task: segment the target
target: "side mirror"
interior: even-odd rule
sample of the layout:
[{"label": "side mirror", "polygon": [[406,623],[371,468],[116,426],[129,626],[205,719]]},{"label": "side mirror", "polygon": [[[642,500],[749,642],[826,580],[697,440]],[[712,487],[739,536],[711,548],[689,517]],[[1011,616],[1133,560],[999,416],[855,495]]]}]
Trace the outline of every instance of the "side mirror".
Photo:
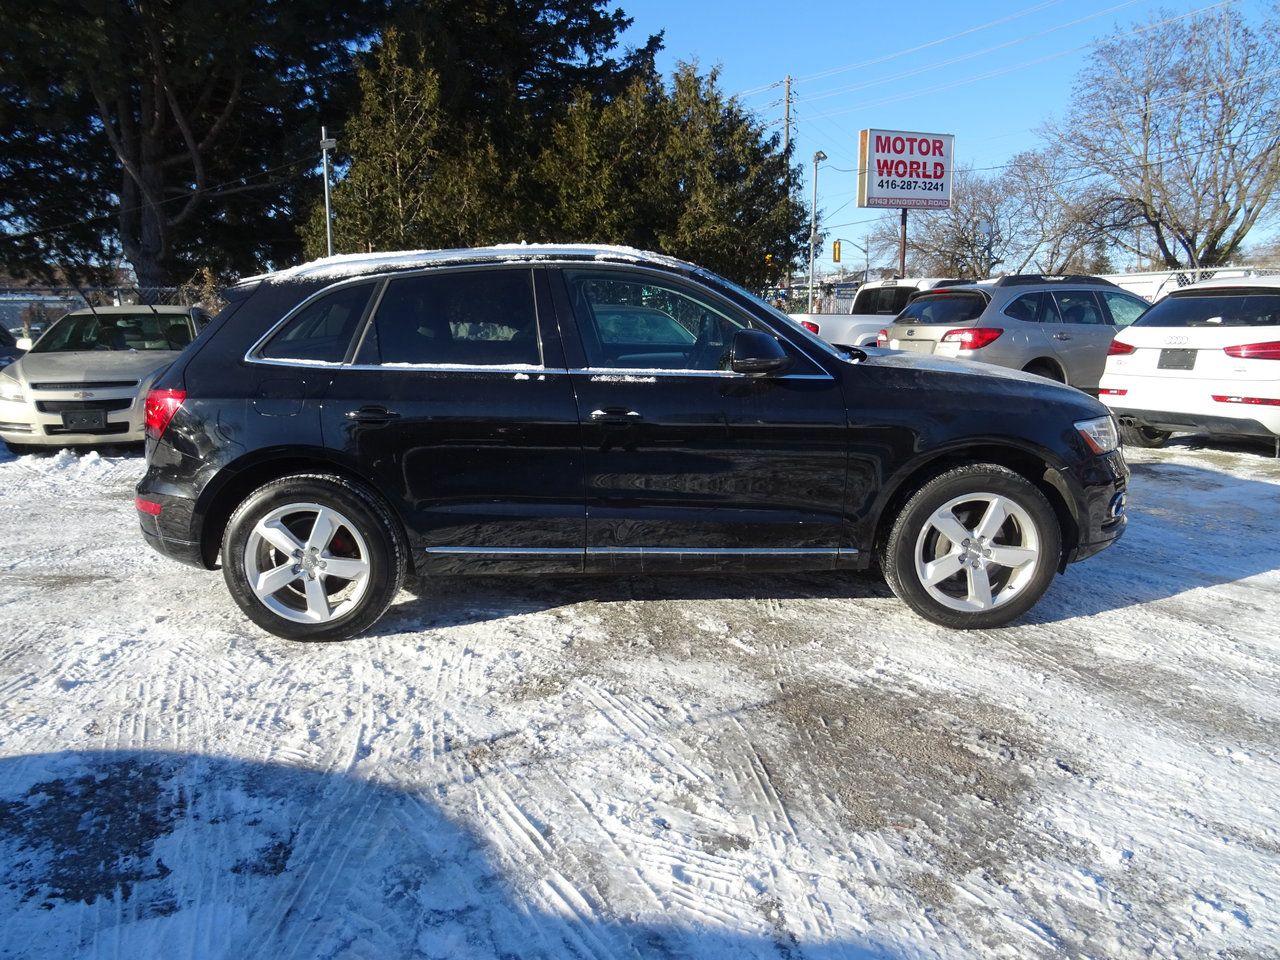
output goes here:
[{"label": "side mirror", "polygon": [[23,351],[29,351],[33,344],[31,338],[23,337],[16,340],[16,348]]},{"label": "side mirror", "polygon": [[734,372],[753,374],[764,374],[780,372],[791,364],[791,358],[775,337],[763,331],[754,329],[744,329],[736,332],[733,338],[731,356],[731,368]]}]

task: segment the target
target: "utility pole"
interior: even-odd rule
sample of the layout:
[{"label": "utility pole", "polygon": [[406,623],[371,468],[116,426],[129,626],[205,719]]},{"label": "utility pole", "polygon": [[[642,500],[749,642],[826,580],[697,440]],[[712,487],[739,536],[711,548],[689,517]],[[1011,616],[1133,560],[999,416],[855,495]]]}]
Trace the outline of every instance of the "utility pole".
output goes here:
[{"label": "utility pole", "polygon": [[[791,75],[786,75],[784,83],[785,88],[784,103],[784,157],[786,165],[784,176],[784,185],[788,203],[791,199],[791,165],[790,154],[791,132],[792,80]],[[790,297],[792,281],[792,267],[794,258],[789,256],[784,279],[784,283]]]},{"label": "utility pole", "polygon": [[786,75],[784,82],[785,91],[784,96],[784,155],[789,153],[791,128],[792,84],[792,76]]},{"label": "utility pole", "polygon": [[904,278],[906,274],[907,225],[908,210],[905,207],[901,209],[899,247],[899,263],[898,274],[899,278]]},{"label": "utility pole", "polygon": [[330,170],[329,151],[336,147],[336,139],[328,138],[326,127],[322,126],[320,143],[322,154],[322,160],[324,187],[324,197],[326,228],[327,256],[333,257],[332,217],[330,195]]},{"label": "utility pole", "polygon": [[813,314],[815,303],[815,263],[816,225],[818,198],[818,171],[820,162],[825,161],[828,156],[821,149],[813,154],[813,203],[811,211],[811,228],[809,250],[809,270],[808,313]]}]

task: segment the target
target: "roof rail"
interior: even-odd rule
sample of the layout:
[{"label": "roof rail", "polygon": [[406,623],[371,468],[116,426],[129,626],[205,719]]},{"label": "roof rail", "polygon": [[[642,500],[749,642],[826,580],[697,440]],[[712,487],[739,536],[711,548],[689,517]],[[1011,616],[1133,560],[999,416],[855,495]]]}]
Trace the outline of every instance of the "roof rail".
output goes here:
[{"label": "roof rail", "polygon": [[1081,284],[1113,287],[1117,286],[1110,281],[1096,276],[1072,274],[1066,275],[1021,274],[1002,276],[995,281],[996,286],[1004,287],[1039,284]]}]

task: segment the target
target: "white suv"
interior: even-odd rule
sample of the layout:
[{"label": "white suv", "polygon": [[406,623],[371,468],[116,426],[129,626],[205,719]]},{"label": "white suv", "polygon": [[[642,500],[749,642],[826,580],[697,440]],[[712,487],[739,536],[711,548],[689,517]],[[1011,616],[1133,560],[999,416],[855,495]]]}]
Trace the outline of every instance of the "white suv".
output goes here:
[{"label": "white suv", "polygon": [[1280,277],[1204,281],[1170,293],[1116,337],[1110,348],[1099,397],[1114,410],[1129,444],[1159,447],[1175,431],[1272,438],[1280,455]]}]

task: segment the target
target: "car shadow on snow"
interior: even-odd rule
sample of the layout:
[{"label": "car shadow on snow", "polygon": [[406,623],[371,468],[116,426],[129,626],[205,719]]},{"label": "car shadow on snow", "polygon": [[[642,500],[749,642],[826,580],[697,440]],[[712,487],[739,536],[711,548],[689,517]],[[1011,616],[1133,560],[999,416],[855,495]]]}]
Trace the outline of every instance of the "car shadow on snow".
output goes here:
[{"label": "car shadow on snow", "polygon": [[142,751],[65,751],[0,759],[0,914],[6,931],[0,954],[15,959],[74,955],[327,958],[352,957],[547,958],[617,956],[668,958],[896,958],[898,951],[874,941],[803,944],[790,934],[769,891],[760,891],[756,929],[739,933],[716,925],[671,921],[639,922],[612,916],[608,876],[596,877],[580,890],[527,846],[517,867],[439,808],[431,791],[371,782],[350,775],[207,755]]}]

